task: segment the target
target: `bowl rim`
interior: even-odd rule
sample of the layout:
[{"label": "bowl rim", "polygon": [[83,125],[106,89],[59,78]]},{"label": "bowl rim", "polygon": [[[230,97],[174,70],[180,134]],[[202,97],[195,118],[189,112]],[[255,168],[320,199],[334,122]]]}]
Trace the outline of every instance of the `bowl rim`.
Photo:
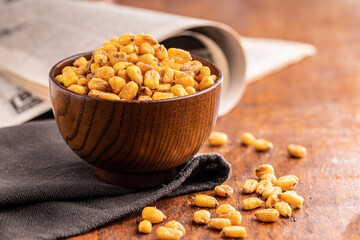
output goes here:
[{"label": "bowl rim", "polygon": [[59,84],[55,79],[54,73],[56,68],[58,68],[63,62],[76,59],[83,56],[94,53],[93,51],[85,52],[73,55],[63,59],[55,64],[51,69],[49,73],[49,78],[54,84],[70,94],[77,96],[95,100],[103,101],[108,102],[125,103],[138,104],[145,103],[143,104],[152,103],[150,104],[178,101],[189,98],[196,97],[211,91],[221,85],[223,81],[223,73],[215,64],[210,61],[206,59],[193,54],[190,55],[196,60],[198,60],[212,66],[218,73],[218,77],[214,84],[208,88],[199,92],[180,97],[176,97],[168,99],[154,100],[119,100],[105,99],[91,96],[87,95],[82,95],[74,92]]}]

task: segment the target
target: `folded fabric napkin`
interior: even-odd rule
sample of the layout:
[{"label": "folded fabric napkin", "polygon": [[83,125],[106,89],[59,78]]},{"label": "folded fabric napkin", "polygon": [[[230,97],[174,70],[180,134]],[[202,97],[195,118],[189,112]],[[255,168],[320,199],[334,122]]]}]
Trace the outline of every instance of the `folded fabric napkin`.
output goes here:
[{"label": "folded fabric napkin", "polygon": [[137,211],[161,198],[167,198],[189,193],[212,189],[226,180],[230,173],[230,164],[220,155],[215,153],[211,154],[200,154],[178,168],[178,174],[173,181],[156,188],[139,190],[114,186],[103,183],[96,179],[93,174],[92,167],[80,159],[70,150],[61,137],[53,120],[35,122],[11,128],[0,129],[0,239],[51,239],[68,237],[87,232]]}]

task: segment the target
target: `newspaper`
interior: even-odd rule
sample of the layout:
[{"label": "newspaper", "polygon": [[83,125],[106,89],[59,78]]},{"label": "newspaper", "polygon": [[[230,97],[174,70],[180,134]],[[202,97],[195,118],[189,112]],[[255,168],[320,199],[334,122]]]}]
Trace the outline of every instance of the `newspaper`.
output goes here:
[{"label": "newspaper", "polygon": [[[315,49],[311,45],[282,41],[259,39],[242,38],[230,27],[221,23],[205,20],[181,16],[141,9],[98,2],[47,0],[18,0],[14,1],[0,0],[0,71],[8,76],[6,80],[21,87],[41,99],[50,109],[48,87],[48,72],[53,65],[62,59],[74,54],[93,50],[100,47],[102,43],[115,36],[130,32],[135,33],[149,33],[168,47],[175,46],[187,49],[192,53],[204,56],[212,61],[221,68],[224,73],[224,85],[221,97],[220,115],[227,113],[237,104],[246,86],[245,82],[255,80],[288,64],[315,53]],[[8,125],[2,121],[0,116],[0,127]],[[1,115],[9,115],[4,109]],[[13,120],[15,125],[22,121]],[[28,120],[34,117],[29,115]],[[12,115],[14,120],[17,116]]]}]

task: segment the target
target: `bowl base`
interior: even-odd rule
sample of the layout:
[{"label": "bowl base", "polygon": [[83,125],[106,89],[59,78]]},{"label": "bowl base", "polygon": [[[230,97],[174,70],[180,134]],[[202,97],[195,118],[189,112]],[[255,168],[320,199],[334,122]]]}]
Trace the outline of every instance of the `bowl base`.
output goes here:
[{"label": "bowl base", "polygon": [[175,178],[177,173],[177,169],[173,168],[168,170],[150,173],[127,174],[109,171],[94,167],[94,175],[100,180],[106,183],[123,187],[136,188],[148,188],[157,186],[171,181]]}]

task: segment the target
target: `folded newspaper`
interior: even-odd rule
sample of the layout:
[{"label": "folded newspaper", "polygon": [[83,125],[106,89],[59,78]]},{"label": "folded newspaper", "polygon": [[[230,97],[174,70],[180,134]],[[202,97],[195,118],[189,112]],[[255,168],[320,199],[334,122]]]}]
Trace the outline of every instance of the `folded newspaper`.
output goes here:
[{"label": "folded newspaper", "polygon": [[161,42],[167,47],[177,47],[186,49],[193,53],[204,57],[214,62],[224,72],[224,86],[222,91],[219,115],[225,114],[235,107],[242,95],[247,83],[254,81],[268,74],[278,70],[307,56],[313,55],[316,50],[312,45],[295,42],[264,39],[256,39],[241,37],[229,26],[216,22],[112,4],[97,2],[49,0],[20,0],[14,1],[0,0],[0,82],[1,86],[0,93],[0,127],[19,124],[40,115],[51,108],[49,99],[48,80],[48,72],[53,65],[64,58],[74,54],[93,50],[99,47],[101,43],[115,36],[130,32],[135,33],[149,33]]}]

